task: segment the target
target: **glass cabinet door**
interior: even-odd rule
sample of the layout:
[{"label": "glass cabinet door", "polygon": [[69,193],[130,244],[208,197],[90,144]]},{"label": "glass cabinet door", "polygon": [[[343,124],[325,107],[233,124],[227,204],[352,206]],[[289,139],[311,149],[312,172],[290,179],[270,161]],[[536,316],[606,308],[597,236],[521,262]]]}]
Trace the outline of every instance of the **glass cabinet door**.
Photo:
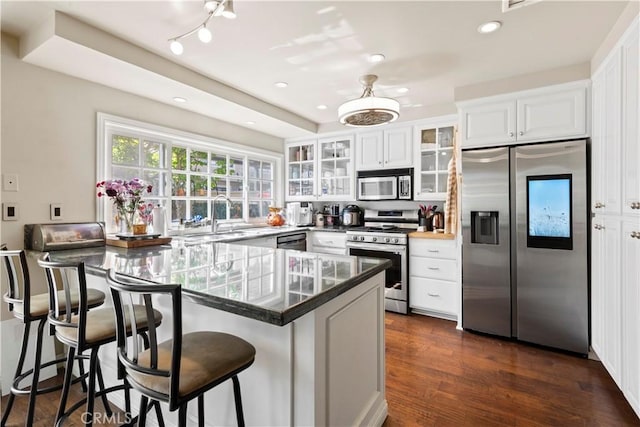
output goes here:
[{"label": "glass cabinet door", "polygon": [[320,197],[332,200],[339,200],[352,197],[352,184],[353,180],[352,157],[354,149],[352,137],[345,137],[319,140],[319,161]]},{"label": "glass cabinet door", "polygon": [[453,153],[454,125],[448,126],[418,129],[418,134],[420,138],[420,169],[416,174],[416,180],[417,190],[414,198],[420,200],[435,200],[444,199],[446,195],[448,175],[448,164],[452,157]]},{"label": "glass cabinet door", "polygon": [[308,199],[315,196],[314,187],[316,173],[315,172],[315,142],[310,143],[305,143],[289,145],[287,149],[288,162],[287,163],[287,199],[293,200],[298,199]]}]

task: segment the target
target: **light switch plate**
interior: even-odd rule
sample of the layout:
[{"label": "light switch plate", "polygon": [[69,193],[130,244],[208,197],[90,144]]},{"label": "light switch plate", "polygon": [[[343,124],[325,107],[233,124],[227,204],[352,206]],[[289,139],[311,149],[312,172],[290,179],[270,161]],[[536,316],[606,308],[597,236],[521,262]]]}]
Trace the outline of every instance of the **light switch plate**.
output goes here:
[{"label": "light switch plate", "polygon": [[18,205],[17,203],[2,203],[2,210],[3,220],[6,221],[17,221],[19,216]]},{"label": "light switch plate", "polygon": [[18,175],[16,174],[4,174],[3,177],[3,187],[4,191],[12,191],[17,192],[18,190]]},{"label": "light switch plate", "polygon": [[58,221],[63,219],[62,212],[62,204],[60,203],[53,203],[51,204],[50,205],[50,219],[53,221]]}]

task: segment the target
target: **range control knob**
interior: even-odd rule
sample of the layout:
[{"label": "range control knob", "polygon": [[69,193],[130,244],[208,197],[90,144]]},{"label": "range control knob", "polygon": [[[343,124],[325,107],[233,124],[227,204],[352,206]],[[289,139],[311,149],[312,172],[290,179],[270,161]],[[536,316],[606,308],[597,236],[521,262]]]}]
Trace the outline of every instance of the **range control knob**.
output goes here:
[{"label": "range control knob", "polygon": [[398,238],[394,238],[394,243],[398,243],[399,241],[399,239]]},{"label": "range control knob", "polygon": [[364,241],[365,239],[365,237],[364,236],[360,236],[360,241]]},{"label": "range control knob", "polygon": [[372,240],[374,242],[378,241],[377,240],[377,237],[373,237]]},{"label": "range control knob", "polygon": [[390,238],[386,237],[385,240],[385,242],[388,242],[386,243],[390,242]]}]

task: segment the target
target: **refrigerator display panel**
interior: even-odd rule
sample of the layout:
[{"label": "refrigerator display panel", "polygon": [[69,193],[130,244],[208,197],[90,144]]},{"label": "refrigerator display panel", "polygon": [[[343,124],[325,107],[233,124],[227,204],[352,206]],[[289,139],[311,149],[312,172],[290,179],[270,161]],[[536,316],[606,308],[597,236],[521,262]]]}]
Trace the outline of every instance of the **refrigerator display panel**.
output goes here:
[{"label": "refrigerator display panel", "polygon": [[573,246],[572,231],[572,178],[571,174],[527,176],[527,247],[571,250]]}]

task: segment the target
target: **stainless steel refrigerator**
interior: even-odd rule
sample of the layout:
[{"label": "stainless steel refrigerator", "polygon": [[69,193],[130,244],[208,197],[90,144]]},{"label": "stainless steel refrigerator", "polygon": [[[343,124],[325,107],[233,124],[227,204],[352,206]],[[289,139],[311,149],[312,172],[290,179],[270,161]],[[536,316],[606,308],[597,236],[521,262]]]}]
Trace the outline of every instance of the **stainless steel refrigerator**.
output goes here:
[{"label": "stainless steel refrigerator", "polygon": [[586,141],[580,140],[486,149],[462,150],[462,160],[463,304],[463,328],[584,354],[588,353],[589,337],[588,285],[587,168]]}]

